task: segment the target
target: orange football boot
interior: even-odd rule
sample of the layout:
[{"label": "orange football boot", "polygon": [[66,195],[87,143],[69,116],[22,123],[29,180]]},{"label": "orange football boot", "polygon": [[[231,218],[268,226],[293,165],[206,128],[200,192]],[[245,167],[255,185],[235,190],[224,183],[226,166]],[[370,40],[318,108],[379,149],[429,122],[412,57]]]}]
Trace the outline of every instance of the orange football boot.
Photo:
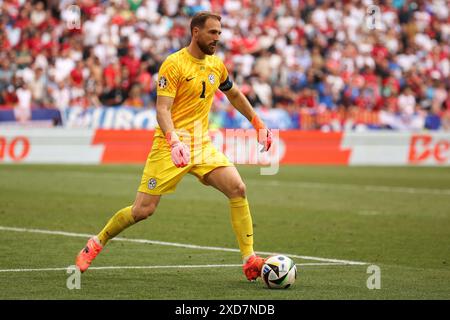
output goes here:
[{"label": "orange football boot", "polygon": [[264,263],[265,259],[255,255],[252,255],[248,260],[243,266],[243,271],[245,275],[249,281],[255,281],[261,274],[261,270]]},{"label": "orange football boot", "polygon": [[95,241],[93,237],[88,240],[88,241],[86,245],[79,253],[76,258],[76,265],[80,270],[82,272],[86,271],[90,265],[91,263],[95,258],[101,251],[104,247],[96,241]]}]

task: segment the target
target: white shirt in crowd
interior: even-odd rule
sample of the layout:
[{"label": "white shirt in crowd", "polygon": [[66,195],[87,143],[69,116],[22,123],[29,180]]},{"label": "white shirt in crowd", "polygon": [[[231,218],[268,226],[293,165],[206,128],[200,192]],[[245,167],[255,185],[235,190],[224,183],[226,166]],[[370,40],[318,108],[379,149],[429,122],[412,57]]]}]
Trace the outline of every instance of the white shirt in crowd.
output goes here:
[{"label": "white shirt in crowd", "polygon": [[414,112],[416,101],[414,95],[410,94],[402,93],[398,98],[398,104],[400,111],[404,114],[408,115],[412,115]]}]

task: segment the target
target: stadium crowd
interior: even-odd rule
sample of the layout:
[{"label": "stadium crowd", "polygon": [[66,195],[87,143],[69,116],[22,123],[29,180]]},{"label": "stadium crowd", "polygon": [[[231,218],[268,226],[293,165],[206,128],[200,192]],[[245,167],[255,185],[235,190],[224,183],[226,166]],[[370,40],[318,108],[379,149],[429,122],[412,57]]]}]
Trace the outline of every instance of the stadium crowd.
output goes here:
[{"label": "stadium crowd", "polygon": [[[370,128],[450,130],[450,20],[448,3],[444,0],[394,0],[377,2],[377,7],[369,10],[372,1],[266,0],[253,1],[247,0],[176,0],[44,1],[0,0],[0,109],[13,108],[18,121],[29,119],[31,108],[55,108],[63,112],[74,107],[130,106],[136,108],[155,107],[155,80],[159,66],[166,56],[188,44],[190,36],[189,18],[198,11],[209,10],[222,14],[221,46],[218,53],[223,59],[232,77],[254,106],[266,110],[281,109],[288,113],[293,123],[292,128],[342,130],[346,123],[355,126],[362,124]],[[214,127],[232,126],[234,112],[222,94],[217,92],[211,117]]]}]

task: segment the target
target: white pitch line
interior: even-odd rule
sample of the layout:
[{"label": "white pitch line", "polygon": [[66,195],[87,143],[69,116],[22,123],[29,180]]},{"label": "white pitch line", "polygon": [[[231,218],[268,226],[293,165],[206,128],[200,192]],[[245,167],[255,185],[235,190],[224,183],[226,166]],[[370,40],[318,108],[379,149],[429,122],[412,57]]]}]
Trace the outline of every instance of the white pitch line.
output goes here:
[{"label": "white pitch line", "polygon": [[[233,264],[226,265],[224,264],[220,264],[216,265],[169,265],[163,266],[165,265],[143,266],[112,266],[94,267],[90,267],[89,270],[108,270],[129,269],[166,269],[173,268],[171,269],[184,268],[207,268],[230,267],[237,267],[243,265]],[[31,268],[19,269],[21,268],[15,269],[0,269],[0,272],[27,272],[50,271],[61,271],[74,270],[73,265],[68,267],[48,268]]]},{"label": "white pitch line", "polygon": [[[90,267],[89,270],[110,270],[133,269],[172,269],[205,268],[211,268],[242,267],[241,264],[210,264],[206,265],[168,265],[140,266],[112,266],[94,267]],[[74,270],[73,265],[68,267],[46,268],[28,268],[6,269],[0,269],[0,273],[29,272],[35,272],[58,271],[63,271]],[[338,263],[300,263],[295,266],[341,266],[346,264]]]},{"label": "white pitch line", "polygon": [[[133,239],[117,237],[111,240],[114,241],[120,241],[137,243],[154,244],[158,245],[178,247],[194,249],[209,250],[229,252],[241,252],[237,249],[227,248],[221,247],[203,246],[188,244],[158,241],[143,239]],[[88,238],[94,236],[89,234],[67,232],[37,229],[10,227],[0,226],[0,231],[5,231],[24,232],[57,235],[72,237],[79,237]],[[269,255],[282,254],[293,258],[297,258],[307,260],[311,260],[331,263],[335,263],[351,265],[366,265],[367,263],[363,262],[346,260],[325,258],[297,255],[286,253],[275,252],[257,251],[258,254]]]}]

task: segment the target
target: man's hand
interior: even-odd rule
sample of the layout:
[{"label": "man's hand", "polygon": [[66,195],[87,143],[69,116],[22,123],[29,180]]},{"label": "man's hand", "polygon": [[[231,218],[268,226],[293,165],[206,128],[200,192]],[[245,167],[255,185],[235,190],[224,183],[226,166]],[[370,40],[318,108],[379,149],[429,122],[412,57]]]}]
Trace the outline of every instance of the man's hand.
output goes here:
[{"label": "man's hand", "polygon": [[181,168],[179,167],[184,167],[189,164],[190,158],[190,149],[187,145],[180,141],[178,136],[175,132],[171,131],[173,132],[167,132],[166,135],[166,139],[171,148],[171,156],[172,160],[176,167]]},{"label": "man's hand", "polygon": [[259,115],[255,115],[252,119],[251,122],[253,126],[257,131],[257,135],[258,143],[260,143],[263,147],[260,152],[268,151],[270,149],[272,142],[272,134],[271,130],[267,128],[263,121],[257,116]]},{"label": "man's hand", "polygon": [[259,129],[258,132],[258,143],[260,143],[263,147],[260,151],[260,152],[264,152],[269,150],[271,146],[272,142],[272,133],[270,129],[265,128],[263,129]]}]

